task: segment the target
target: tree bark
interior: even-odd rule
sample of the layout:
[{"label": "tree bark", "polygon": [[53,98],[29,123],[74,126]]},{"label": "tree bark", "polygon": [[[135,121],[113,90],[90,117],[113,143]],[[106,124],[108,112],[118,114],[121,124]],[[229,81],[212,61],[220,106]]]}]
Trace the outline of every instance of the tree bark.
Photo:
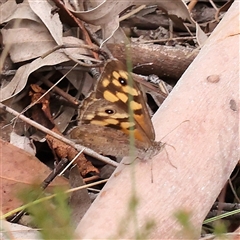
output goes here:
[{"label": "tree bark", "polygon": [[[239,156],[239,90],[238,86],[239,74],[239,2],[236,1],[212,34],[196,58],[184,74],[174,89],[153,118],[157,139],[166,143],[163,150],[151,160],[147,161],[136,160],[130,165],[120,164],[110,179],[83,218],[77,228],[76,235],[83,239],[106,239],[110,238],[129,239],[139,237],[153,239],[193,239],[199,237],[202,223],[209,210],[238,162]],[[180,224],[175,215],[183,211],[189,216],[189,224]],[[147,236],[146,224],[150,225],[154,223]],[[135,196],[135,204],[131,200]]]}]

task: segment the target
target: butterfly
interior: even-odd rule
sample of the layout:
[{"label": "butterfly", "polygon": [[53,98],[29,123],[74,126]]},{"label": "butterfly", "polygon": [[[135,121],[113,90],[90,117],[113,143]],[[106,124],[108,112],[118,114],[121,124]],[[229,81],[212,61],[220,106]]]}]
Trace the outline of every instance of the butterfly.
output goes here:
[{"label": "butterfly", "polygon": [[106,61],[104,69],[95,86],[94,91],[89,94],[80,106],[78,119],[79,123],[77,128],[74,128],[70,134],[70,137],[78,140],[77,142],[96,151],[105,155],[110,155],[125,156],[129,154],[130,135],[134,136],[137,156],[143,157],[147,154],[149,156],[155,155],[162,147],[162,142],[155,142],[155,134],[154,130],[144,96],[137,82],[133,81],[124,64],[116,59],[111,59]]}]

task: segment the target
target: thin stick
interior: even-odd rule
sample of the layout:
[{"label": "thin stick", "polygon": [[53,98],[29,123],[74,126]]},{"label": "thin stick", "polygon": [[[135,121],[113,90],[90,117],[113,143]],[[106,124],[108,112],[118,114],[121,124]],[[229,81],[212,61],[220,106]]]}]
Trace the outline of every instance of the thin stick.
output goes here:
[{"label": "thin stick", "polygon": [[193,8],[194,8],[198,1],[199,0],[191,0],[189,4],[188,5],[189,12],[191,12]]},{"label": "thin stick", "polygon": [[146,7],[146,5],[142,5],[137,8],[128,13],[123,16],[119,18],[119,22],[120,22],[134,15],[139,12]]},{"label": "thin stick", "polygon": [[[56,193],[49,196],[43,197],[38,199],[33,202],[28,203],[9,212],[1,216],[0,219],[4,219],[16,213],[17,212],[24,210],[24,209],[39,203],[53,198],[58,195]],[[95,186],[99,184],[105,183],[109,180],[108,179],[104,179],[97,182],[91,183],[85,185],[70,189],[64,192],[67,193],[72,193],[72,192],[88,188],[94,186]]]},{"label": "thin stick", "polygon": [[39,77],[42,82],[54,91],[67,100],[76,106],[80,105],[79,104],[79,101],[75,98],[73,97],[69,94],[65,92],[57,86],[51,82],[50,82],[46,76],[42,76],[39,74],[34,73],[34,76]]},{"label": "thin stick", "polygon": [[7,106],[1,103],[0,104],[0,108],[8,112],[26,122],[32,126],[47,134],[48,134],[57,139],[65,143],[79,151],[83,150],[83,152],[99,160],[116,167],[119,165],[118,163],[110,159],[99,154],[88,148],[86,148],[78,144],[76,144],[72,141],[50,130],[34,121],[22,115],[18,112]]},{"label": "thin stick", "polygon": [[171,41],[186,40],[192,40],[196,39],[196,36],[188,36],[186,37],[180,37],[170,38],[164,39],[148,40],[141,42],[144,43],[163,43],[167,42],[171,40]]},{"label": "thin stick", "polygon": [[[65,76],[63,76],[54,84],[44,93],[34,102],[29,105],[24,109],[23,109],[21,113],[19,113],[19,115],[22,114],[32,107],[36,104],[42,99],[59,83],[64,79],[64,77],[68,75],[78,64],[76,63],[68,72],[63,75]],[[47,78],[51,75],[51,71],[49,74],[48,72]],[[16,118],[12,119],[12,121],[19,117],[20,116],[16,116]],[[14,111],[13,108],[12,110]],[[12,114],[14,115],[13,112]]]},{"label": "thin stick", "polygon": [[61,176],[69,167],[79,156],[83,151],[84,149],[80,151],[69,163],[58,175],[59,176]]},{"label": "thin stick", "polygon": [[[73,20],[82,31],[84,38],[84,39],[88,45],[92,46],[90,47],[94,47],[94,46],[89,35],[88,36],[88,32],[86,30],[82,21],[74,16],[71,12],[64,4],[61,0],[53,0],[54,3]],[[98,59],[99,59],[99,57],[97,53],[93,51],[92,53],[95,58]]]},{"label": "thin stick", "polygon": [[[67,164],[68,160],[64,158],[63,158],[52,171],[42,183],[41,186],[42,190],[46,189],[47,187],[55,178],[62,170]],[[11,216],[13,217],[8,217],[8,221],[10,221],[12,223],[17,223],[21,218],[25,213],[26,215],[26,209],[23,209],[15,215]]]}]

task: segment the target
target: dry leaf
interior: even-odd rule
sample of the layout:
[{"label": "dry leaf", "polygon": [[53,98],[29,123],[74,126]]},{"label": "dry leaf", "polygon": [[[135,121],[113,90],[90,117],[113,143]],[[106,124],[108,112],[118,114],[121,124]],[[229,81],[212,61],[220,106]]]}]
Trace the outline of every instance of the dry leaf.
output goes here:
[{"label": "dry leaf", "polygon": [[[27,82],[28,78],[31,73],[44,66],[54,66],[61,63],[66,62],[70,60],[63,51],[63,50],[60,49],[47,55],[46,57],[42,58],[40,57],[28,64],[26,64],[20,67],[11,81],[8,85],[0,89],[0,101],[4,101],[14,96],[23,90]],[[87,56],[89,53],[86,49],[77,47],[78,48],[73,48],[65,50],[68,55],[72,55],[75,58],[79,60],[83,60],[83,59],[91,61],[95,59],[92,58]],[[63,40],[64,44],[74,44],[79,45],[83,44],[83,40],[77,39],[73,37],[63,37]],[[17,48],[17,52],[21,51],[21,49]],[[43,45],[41,42],[41,46]]]},{"label": "dry leaf", "polygon": [[61,45],[63,41],[62,42],[62,37],[63,27],[61,22],[57,13],[51,10],[54,10],[54,5],[51,5],[50,2],[46,1],[30,1],[32,0],[28,1],[29,4],[34,13],[39,17],[46,27],[50,33],[53,39],[55,40],[58,45]]},{"label": "dry leaf", "polygon": [[[132,5],[138,6],[146,3],[146,1],[135,0],[125,1],[104,0],[100,2],[97,0],[91,2],[92,4],[96,6],[96,7],[90,10],[86,11],[75,11],[70,8],[74,15],[85,21],[94,25],[101,25],[104,35],[103,34],[105,40],[112,36],[119,26],[118,16],[123,10]],[[162,8],[163,8],[167,11],[170,18],[174,21],[177,19],[177,21],[181,20],[189,20],[192,24],[196,26],[197,31],[197,37],[200,44],[202,44],[207,38],[204,32],[200,28],[197,23],[193,20],[184,1],[180,0],[171,1],[159,0],[152,0],[147,2],[147,5],[157,5]]]},{"label": "dry leaf", "polygon": [[[75,228],[77,226],[84,215],[86,211],[87,211],[91,204],[91,201],[88,192],[87,188],[80,190],[72,192],[69,200],[69,204],[71,208],[72,212],[71,216],[72,220],[72,224]],[[69,182],[71,186],[71,188],[75,188],[77,187],[84,186],[85,184],[82,177],[79,172],[77,165],[70,170],[69,178]]]},{"label": "dry leaf", "polygon": [[7,2],[1,5],[0,8],[0,17],[1,15],[0,22],[1,24],[7,22],[8,22],[14,19],[20,19],[18,20],[26,19],[35,21],[40,22],[39,18],[32,12],[28,4],[24,3],[16,4],[16,1],[7,1]]},{"label": "dry leaf", "polygon": [[[32,90],[29,93],[29,94],[31,97],[31,103],[41,104],[41,109],[44,114],[48,120],[52,123],[53,123],[53,121],[51,113],[49,104],[50,104],[49,100],[50,98],[50,94],[45,94],[45,92],[47,91],[44,90],[39,86],[35,84],[32,84],[30,85]],[[42,124],[41,121],[37,121],[37,122]],[[35,117],[34,120],[36,121]],[[43,96],[44,93],[45,95]]]},{"label": "dry leaf", "polygon": [[10,135],[10,143],[15,146],[22,149],[32,155],[35,156],[36,152],[36,149],[34,144],[32,144],[31,140],[25,136],[21,136],[17,134],[13,131],[12,131]]},{"label": "dry leaf", "polygon": [[[51,147],[56,153],[60,158],[66,158],[71,161],[78,153],[78,151],[72,147],[60,141],[49,135],[45,135],[47,136],[45,137]],[[87,175],[89,173],[95,174],[99,174],[99,170],[93,166],[91,162],[86,159],[83,154],[80,154],[76,160],[75,161],[75,162],[78,166],[80,172],[83,177]],[[55,128],[51,130],[61,135],[61,133]]]},{"label": "dry leaf", "polygon": [[[21,202],[15,197],[18,191],[25,187],[28,187],[29,185],[38,181],[40,185],[43,180],[48,176],[50,172],[49,168],[42,163],[35,157],[26,152],[21,149],[16,147],[11,144],[0,139],[0,146],[1,152],[0,156],[1,172],[1,184],[0,188],[2,193],[0,197],[2,210],[3,213],[6,213],[20,206]],[[51,190],[55,186],[68,186],[67,180],[61,177],[57,177],[50,185],[47,189]]]},{"label": "dry leaf", "polygon": [[6,46],[10,45],[9,53],[12,60],[15,63],[24,61],[39,57],[43,54],[52,49],[57,45],[46,28],[40,23],[29,20],[25,20],[20,22],[17,24],[13,24],[10,28],[9,24],[1,30],[3,38],[3,44]]},{"label": "dry leaf", "polygon": [[[9,236],[11,236],[11,239],[16,239],[16,240],[25,239],[38,240],[42,239],[40,234],[38,230],[37,229],[33,229],[19,224],[10,223],[6,221],[2,220],[1,220],[0,224],[1,226],[0,239],[3,240],[8,240],[10,239]],[[12,2],[11,0],[10,2]]]}]

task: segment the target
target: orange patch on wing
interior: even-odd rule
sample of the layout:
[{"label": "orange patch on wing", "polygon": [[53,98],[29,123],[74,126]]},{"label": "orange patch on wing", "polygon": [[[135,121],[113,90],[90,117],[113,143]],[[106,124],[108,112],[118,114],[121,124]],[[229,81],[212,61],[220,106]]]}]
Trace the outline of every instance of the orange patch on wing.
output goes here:
[{"label": "orange patch on wing", "polygon": [[142,104],[132,100],[130,103],[130,108],[133,110],[139,110],[143,108],[142,105]]},{"label": "orange patch on wing", "polygon": [[106,100],[110,102],[116,102],[120,99],[119,98],[115,96],[117,95],[115,95],[108,90],[104,91],[103,95]]},{"label": "orange patch on wing", "polygon": [[146,140],[145,136],[141,134],[143,133],[137,129],[135,129],[131,131],[132,130],[124,129],[122,127],[122,131],[126,134],[129,135],[129,138],[132,131],[133,132],[133,134],[134,138],[142,142],[145,142]]},{"label": "orange patch on wing", "polygon": [[93,120],[89,123],[94,124],[100,126],[107,126],[108,124],[109,123],[99,120]]},{"label": "orange patch on wing", "polygon": [[110,80],[108,78],[104,78],[102,81],[102,85],[105,87],[106,87],[110,84]]},{"label": "orange patch on wing", "polygon": [[119,70],[119,73],[121,77],[127,80],[128,78],[128,73],[127,72],[123,70]]},{"label": "orange patch on wing", "polygon": [[115,119],[108,118],[108,119],[103,120],[109,124],[118,125],[119,124],[119,120]]},{"label": "orange patch on wing", "polygon": [[146,140],[145,136],[143,136],[141,132],[137,129],[134,130],[134,135],[135,139],[136,139],[143,142]]},{"label": "orange patch on wing", "polygon": [[134,117],[135,121],[139,124],[137,125],[140,125],[143,130],[143,131],[147,133],[149,130],[149,126],[147,125],[143,114],[141,115],[134,115]]},{"label": "orange patch on wing", "polygon": [[117,92],[116,95],[122,102],[127,103],[128,99],[128,97],[125,93]]},{"label": "orange patch on wing", "polygon": [[124,92],[129,94],[133,96],[138,96],[139,94],[138,90],[136,88],[132,87],[131,87],[128,85],[124,86],[122,86],[122,88]]}]

